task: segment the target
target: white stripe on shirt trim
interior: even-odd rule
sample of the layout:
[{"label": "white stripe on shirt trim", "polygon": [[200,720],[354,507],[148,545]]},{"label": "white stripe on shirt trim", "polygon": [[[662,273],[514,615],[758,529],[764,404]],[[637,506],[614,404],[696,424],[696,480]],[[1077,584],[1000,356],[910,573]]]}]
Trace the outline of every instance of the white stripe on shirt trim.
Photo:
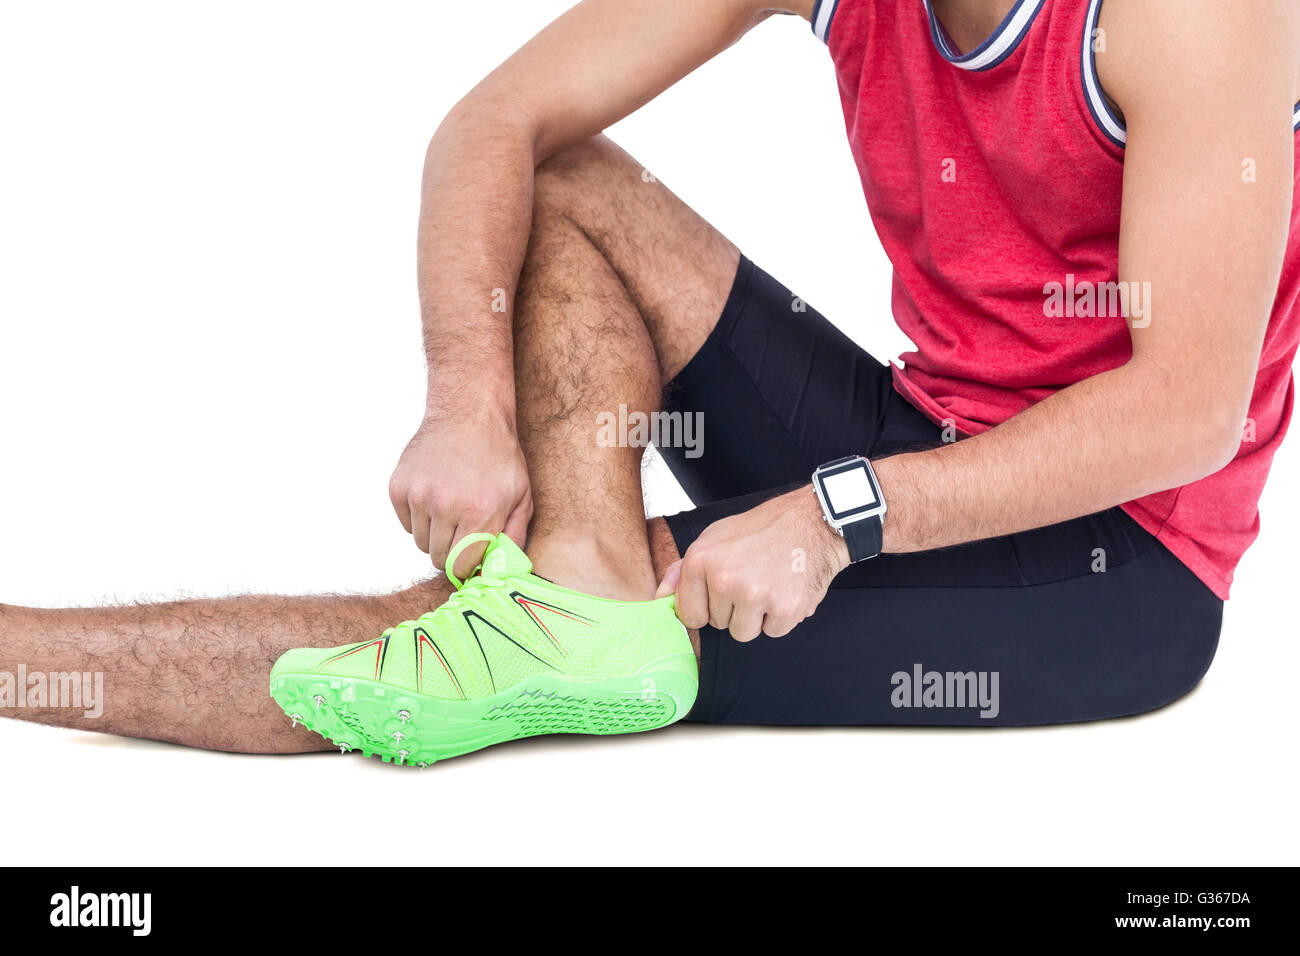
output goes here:
[{"label": "white stripe on shirt trim", "polygon": [[[1102,94],[1096,70],[1095,55],[1092,45],[1094,33],[1097,28],[1102,0],[1091,0],[1085,27],[1082,55],[1082,69],[1085,93],[1092,113],[1105,133],[1120,146],[1125,146],[1127,141],[1126,129]],[[1300,103],[1293,110],[1293,130],[1300,131]]]},{"label": "white stripe on shirt trim", "polygon": [[1082,68],[1085,94],[1091,107],[1091,111],[1105,133],[1122,146],[1126,144],[1126,130],[1116,117],[1101,91],[1096,71],[1093,39],[1099,18],[1100,7],[1102,0],[1090,0],[1089,8],[1083,37]]},{"label": "white stripe on shirt trim", "polygon": [[814,34],[824,43],[828,42],[827,37],[839,0],[819,0],[817,8],[814,12],[812,26]]},{"label": "white stripe on shirt trim", "polygon": [[1002,59],[1020,40],[1029,23],[1034,19],[1045,0],[1022,0],[1010,21],[993,36],[984,42],[990,44],[976,55],[966,59],[956,56],[948,43],[941,25],[934,15],[929,0],[925,0],[927,13],[935,27],[934,32],[950,62],[962,69],[974,71],[982,69]]}]

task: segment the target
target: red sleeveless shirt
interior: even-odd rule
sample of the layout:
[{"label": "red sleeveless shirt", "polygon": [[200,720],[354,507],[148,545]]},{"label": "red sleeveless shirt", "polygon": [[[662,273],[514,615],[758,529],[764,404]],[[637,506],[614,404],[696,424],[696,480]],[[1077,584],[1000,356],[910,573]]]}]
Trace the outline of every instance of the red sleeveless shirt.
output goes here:
[{"label": "red sleeveless shirt", "polygon": [[[828,44],[835,66],[850,143],[873,221],[894,270],[892,308],[895,321],[915,345],[894,368],[895,389],[932,419],[972,435],[995,426],[1059,389],[1127,362],[1132,352],[1126,313],[1140,326],[1138,287],[1127,313],[1115,306],[1125,130],[1099,91],[1091,42],[1101,0],[1019,0],[992,36],[974,50],[960,56],[924,0],[819,0],[812,17],[813,32]],[[1289,423],[1293,404],[1292,362],[1300,339],[1300,188],[1298,184],[1280,287],[1267,330],[1242,445],[1231,464],[1201,481],[1125,503],[1124,510],[1163,543],[1221,598],[1226,598],[1237,561],[1258,534],[1258,502],[1272,459]]]}]

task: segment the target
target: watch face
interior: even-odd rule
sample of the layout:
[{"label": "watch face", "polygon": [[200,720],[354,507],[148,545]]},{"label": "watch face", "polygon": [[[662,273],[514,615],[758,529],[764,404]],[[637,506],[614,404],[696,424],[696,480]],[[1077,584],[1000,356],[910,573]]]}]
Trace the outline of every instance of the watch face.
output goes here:
[{"label": "watch face", "polygon": [[826,501],[832,518],[838,520],[879,507],[880,497],[865,465],[861,461],[821,474],[820,478]]}]

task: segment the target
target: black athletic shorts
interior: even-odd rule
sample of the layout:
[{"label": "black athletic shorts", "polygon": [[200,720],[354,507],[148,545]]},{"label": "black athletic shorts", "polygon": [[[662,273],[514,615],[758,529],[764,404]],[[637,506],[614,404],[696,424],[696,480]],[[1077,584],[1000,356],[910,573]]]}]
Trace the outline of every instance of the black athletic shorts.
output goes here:
[{"label": "black athletic shorts", "polygon": [[[880,556],[840,572],[818,610],[785,637],[741,643],[714,628],[703,628],[699,698],[691,719],[704,722],[803,725],[1021,725],[1092,720],[1149,711],[1180,697],[1197,684],[1212,660],[1221,626],[1222,602],[1169,551],[1118,508],[1044,528],[930,552]],[[703,454],[689,459],[681,448],[659,449],[697,508],[666,519],[682,554],[712,521],[746,510],[797,482],[807,484],[816,465],[851,454],[879,457],[941,443],[940,429],[893,389],[890,372],[812,309],[793,310],[794,294],[742,257],[728,302],[707,342],[665,391],[665,411],[703,412]]]}]

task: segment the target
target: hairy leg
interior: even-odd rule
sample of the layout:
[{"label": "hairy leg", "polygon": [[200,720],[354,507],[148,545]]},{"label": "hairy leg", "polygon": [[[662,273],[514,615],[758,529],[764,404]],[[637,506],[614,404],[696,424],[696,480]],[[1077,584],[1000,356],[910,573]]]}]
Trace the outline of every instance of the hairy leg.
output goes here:
[{"label": "hairy leg", "polygon": [[[700,347],[722,307],[739,258],[736,248],[606,138],[599,137],[559,154],[538,169],[532,231],[519,285],[514,319],[518,421],[534,491],[535,512],[527,548],[541,575],[607,597],[642,599],[652,596],[657,578],[650,559],[640,478],[642,448],[610,445],[608,424],[657,412],[662,383],[671,378]],[[602,416],[608,433],[599,434]]]},{"label": "hairy leg", "polygon": [[[595,412],[657,408],[658,384],[674,376],[704,341],[725,300],[739,255],[731,244],[603,137],[560,154],[539,169],[534,237],[517,299],[520,424],[538,504],[529,549],[541,572],[581,587],[646,597],[663,570],[679,557],[663,520],[644,521],[639,488],[639,449],[603,448],[596,441]],[[45,707],[0,710],[2,716],[230,751],[284,753],[329,749],[318,736],[290,725],[268,695],[268,669],[290,647],[340,645],[372,637],[398,621],[416,617],[444,602],[449,586],[440,579],[384,596],[242,597],[111,608],[46,610],[0,605],[0,674],[78,672],[104,674],[103,716],[86,719],[80,710]]]},{"label": "hairy leg", "polygon": [[610,598],[641,601],[652,596],[656,584],[648,546],[640,482],[641,449],[598,441],[598,414],[618,414],[621,405],[629,414],[648,414],[657,410],[659,373],[656,356],[644,324],[617,275],[580,229],[560,211],[542,206],[535,211],[529,247],[521,275],[514,318],[517,412],[520,441],[528,464],[535,508],[527,548],[538,573],[564,585]]},{"label": "hairy leg", "polygon": [[736,246],[649,173],[636,160],[603,135],[561,152],[539,167],[536,182],[536,210],[557,212],[575,225],[603,257],[643,321],[657,356],[661,385],[676,376],[704,342],[722,311],[741,256]]},{"label": "hairy leg", "polygon": [[[343,645],[372,637],[401,620],[412,619],[445,602],[451,586],[440,578],[383,596],[246,596],[134,606],[75,609],[42,609],[0,605],[0,674],[97,673],[103,675],[101,715],[84,717],[87,707],[17,707],[6,701],[0,715],[46,724],[146,738],[217,750],[251,753],[295,753],[333,749],[331,745],[303,727],[294,728],[268,694],[269,669],[279,656],[293,647]],[[664,520],[655,518],[650,525],[655,570],[660,573],[679,557]]]},{"label": "hairy leg", "polygon": [[[597,440],[597,416],[655,412],[659,407],[660,387],[676,376],[705,341],[724,305],[740,258],[738,249],[608,138],[600,136],[558,154],[537,170],[532,234],[518,288],[515,318],[516,387],[520,436],[529,465],[535,508],[527,549],[539,574],[592,593],[627,599],[649,598],[664,570],[681,556],[663,519],[645,524],[640,472],[643,448],[606,447]],[[699,656],[698,632],[690,631],[692,646]]]},{"label": "hairy leg", "polygon": [[80,709],[49,707],[0,710],[0,714],[39,722],[229,751],[279,753],[329,749],[325,741],[301,727],[293,728],[268,694],[268,675],[274,660],[291,647],[341,645],[371,637],[400,620],[413,618],[443,603],[451,587],[441,578],[385,596],[246,596],[134,606],[75,609],[40,609],[0,606],[0,673],[17,674],[21,665],[30,673],[103,673],[103,715],[88,719]]}]

